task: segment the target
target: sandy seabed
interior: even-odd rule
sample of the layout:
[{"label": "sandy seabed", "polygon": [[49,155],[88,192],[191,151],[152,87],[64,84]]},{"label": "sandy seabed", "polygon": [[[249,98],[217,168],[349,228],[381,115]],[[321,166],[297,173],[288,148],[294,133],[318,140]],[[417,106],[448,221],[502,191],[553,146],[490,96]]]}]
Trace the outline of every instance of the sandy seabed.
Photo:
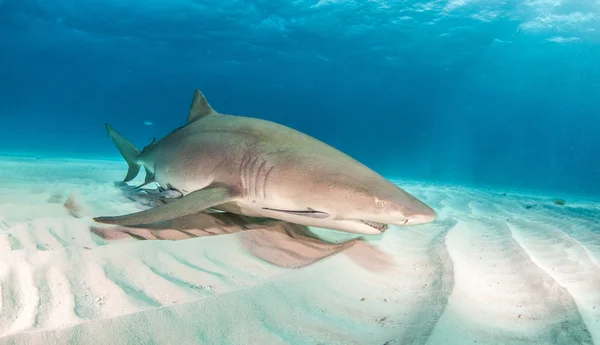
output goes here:
[{"label": "sandy seabed", "polygon": [[129,213],[147,208],[150,202],[117,183],[126,173],[125,162],[0,157],[0,344],[374,344],[378,345],[405,344],[600,344],[600,203],[583,200],[567,200],[566,205],[555,205],[553,196],[536,195],[405,182],[401,186],[436,209],[439,218],[432,224],[410,227],[391,227],[384,235],[361,238],[333,231],[306,228],[275,222],[254,223],[246,218],[221,214],[203,214],[149,228],[118,228],[94,223],[91,217]]}]

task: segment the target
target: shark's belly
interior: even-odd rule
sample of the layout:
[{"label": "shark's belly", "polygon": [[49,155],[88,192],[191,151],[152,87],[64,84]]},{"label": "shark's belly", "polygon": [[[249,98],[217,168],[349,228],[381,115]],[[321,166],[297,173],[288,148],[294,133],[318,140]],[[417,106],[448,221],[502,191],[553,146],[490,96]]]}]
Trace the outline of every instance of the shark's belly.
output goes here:
[{"label": "shark's belly", "polygon": [[198,178],[187,178],[184,176],[180,176],[167,174],[163,174],[156,177],[156,181],[159,185],[165,189],[173,189],[179,191],[182,195],[186,195],[190,193],[204,188],[209,185],[211,181],[205,178],[200,177]]},{"label": "shark's belly", "polygon": [[155,156],[151,163],[153,170],[155,181],[162,187],[166,189],[176,189],[184,195],[204,188],[212,183],[215,179],[215,168],[220,162],[219,157],[212,156],[204,154],[199,150],[194,150],[194,147],[184,146],[184,150],[172,152],[167,151]]},{"label": "shark's belly", "polygon": [[250,203],[245,201],[236,201],[220,205],[214,209],[216,209],[227,212],[253,217],[263,217],[262,206],[254,203]]},{"label": "shark's belly", "polygon": [[211,177],[195,169],[187,169],[184,167],[179,167],[176,165],[168,164],[170,165],[157,166],[154,172],[155,176],[155,181],[162,187],[166,189],[176,189],[184,195],[186,195],[194,191],[202,189],[209,185],[213,180]]},{"label": "shark's belly", "polygon": [[208,186],[214,182],[230,185],[237,184],[239,180],[239,170],[241,158],[246,154],[247,145],[243,143],[230,147],[218,141],[213,135],[206,134],[199,137],[183,137],[176,141],[167,143],[163,149],[148,156],[148,160],[144,162],[152,167],[155,181],[163,187],[176,189],[185,195]]}]

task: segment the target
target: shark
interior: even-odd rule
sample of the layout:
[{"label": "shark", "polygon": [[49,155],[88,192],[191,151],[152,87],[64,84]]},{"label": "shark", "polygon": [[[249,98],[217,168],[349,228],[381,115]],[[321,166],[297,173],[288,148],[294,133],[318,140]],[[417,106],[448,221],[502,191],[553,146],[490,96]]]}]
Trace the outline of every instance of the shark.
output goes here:
[{"label": "shark", "polygon": [[426,204],[378,173],[347,154],[307,134],[275,122],[253,117],[225,114],[215,111],[201,91],[195,89],[186,123],[159,140],[154,140],[141,151],[110,125],[106,124],[108,134],[127,163],[129,168],[123,183],[133,181],[143,167],[146,174],[144,184],[156,183],[168,201],[161,205],[130,214],[95,217],[95,222],[127,226],[164,222],[200,212],[228,212],[244,216],[275,219],[301,225],[365,235],[383,234],[391,225],[403,226],[418,225],[433,222],[436,218],[436,212]]}]

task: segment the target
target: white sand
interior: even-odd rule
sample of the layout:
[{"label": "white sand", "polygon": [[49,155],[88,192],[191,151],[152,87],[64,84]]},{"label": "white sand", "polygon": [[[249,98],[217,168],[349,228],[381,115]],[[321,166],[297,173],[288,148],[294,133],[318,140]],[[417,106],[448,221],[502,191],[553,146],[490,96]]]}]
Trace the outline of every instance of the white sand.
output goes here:
[{"label": "white sand", "polygon": [[[409,191],[435,208],[440,216],[435,223],[421,226],[389,229],[383,236],[368,237],[368,241],[337,245],[321,244],[293,231],[295,241],[279,228],[235,232],[221,222],[209,228],[219,236],[191,231],[106,228],[92,222],[91,216],[129,213],[147,207],[129,199],[113,183],[125,176],[125,162],[0,157],[0,344],[444,344],[600,344],[600,205],[594,202],[569,200],[565,206],[554,205],[552,196],[528,195],[433,185],[402,184]],[[342,241],[353,236],[319,229],[314,231],[326,239]],[[153,240],[134,240],[133,235]],[[63,206],[71,194],[68,208]],[[176,241],[154,239],[187,239]]]}]

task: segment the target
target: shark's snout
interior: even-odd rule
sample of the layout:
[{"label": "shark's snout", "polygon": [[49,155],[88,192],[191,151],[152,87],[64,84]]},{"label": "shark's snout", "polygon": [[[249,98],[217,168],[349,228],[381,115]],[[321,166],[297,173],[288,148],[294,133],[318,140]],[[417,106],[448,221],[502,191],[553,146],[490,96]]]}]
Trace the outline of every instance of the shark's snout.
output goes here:
[{"label": "shark's snout", "polygon": [[431,211],[424,212],[420,214],[416,214],[411,216],[407,218],[406,223],[406,225],[416,225],[429,223],[435,221],[436,217],[437,217],[436,213],[431,208]]},{"label": "shark's snout", "polygon": [[406,210],[404,210],[408,212],[405,213],[406,221],[405,225],[416,225],[429,223],[435,221],[437,215],[435,211],[429,206],[423,202],[415,198],[411,206]]},{"label": "shark's snout", "polygon": [[363,233],[374,234],[382,233],[387,230],[388,225],[409,226],[424,224],[432,222],[437,218],[436,212],[427,205],[421,202],[411,204],[412,207],[406,207],[406,205],[399,211],[392,210],[378,214],[366,215],[359,221],[370,227],[367,232],[365,229]]},{"label": "shark's snout", "polygon": [[405,226],[408,225],[416,225],[429,223],[435,221],[437,214],[432,208],[420,200],[407,193],[403,193],[402,198],[397,199],[393,209],[390,214],[394,219],[389,222],[389,224]]}]

